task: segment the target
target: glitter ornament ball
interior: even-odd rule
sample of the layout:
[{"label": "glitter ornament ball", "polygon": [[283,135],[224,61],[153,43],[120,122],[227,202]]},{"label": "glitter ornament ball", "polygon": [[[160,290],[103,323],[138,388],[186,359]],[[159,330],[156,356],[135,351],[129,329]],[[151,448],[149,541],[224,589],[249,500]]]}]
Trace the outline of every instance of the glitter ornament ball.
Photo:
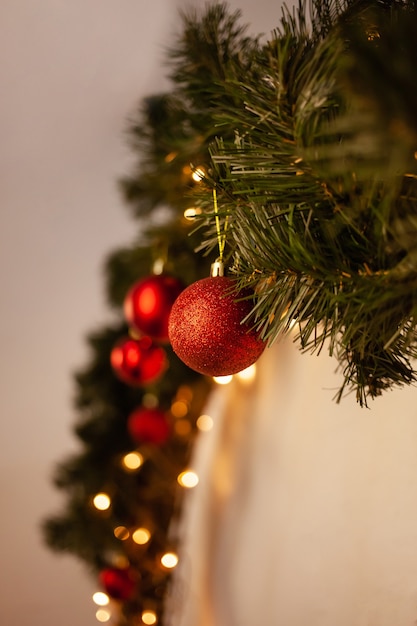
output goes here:
[{"label": "glitter ornament ball", "polygon": [[127,600],[132,597],[136,587],[136,576],[131,568],[122,568],[110,567],[101,571],[99,575],[100,582],[107,594],[112,598],[116,600]]},{"label": "glitter ornament ball", "polygon": [[119,379],[128,384],[134,386],[140,386],[154,382],[162,375],[167,366],[167,360],[165,351],[162,347],[155,345],[149,337],[143,337],[138,340],[133,339],[129,337],[124,337],[114,347],[111,352],[110,361],[114,372]]},{"label": "glitter ornament ball", "polygon": [[156,408],[139,408],[130,414],[127,421],[127,429],[130,436],[135,444],[148,443],[157,445],[161,445],[165,443],[169,437],[171,430],[170,425],[164,412]]},{"label": "glitter ornament ball", "polygon": [[174,351],[185,364],[197,372],[212,376],[222,376],[234,374],[248,367],[256,361],[265,349],[265,344],[249,324],[241,322],[250,312],[252,308],[250,300],[236,300],[236,294],[232,293],[234,280],[225,276],[212,276],[200,280],[190,285],[179,295],[172,308],[169,320],[169,337]]},{"label": "glitter ornament ball", "polygon": [[146,277],[134,284],[128,292],[124,301],[124,315],[129,325],[136,330],[157,340],[162,341],[168,341],[168,320],[172,305],[177,297],[184,288],[183,283],[175,277],[163,274]]}]

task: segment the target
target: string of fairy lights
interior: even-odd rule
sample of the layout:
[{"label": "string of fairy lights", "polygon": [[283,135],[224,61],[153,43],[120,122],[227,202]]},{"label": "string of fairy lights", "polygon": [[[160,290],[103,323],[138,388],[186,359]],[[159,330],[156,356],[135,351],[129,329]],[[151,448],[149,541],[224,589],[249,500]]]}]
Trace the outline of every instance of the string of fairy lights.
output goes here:
[{"label": "string of fairy lights", "polygon": [[[121,604],[120,600],[114,598],[100,586],[92,595],[92,600],[95,607],[95,617],[99,623],[120,624]],[[129,541],[140,547],[146,546],[152,540],[152,529],[145,526],[139,526],[131,528],[123,525],[117,525],[113,531],[115,537],[121,542]],[[120,459],[120,465],[124,471],[134,473],[140,471],[146,462],[146,456],[139,450],[131,450],[123,455]],[[249,367],[234,375],[227,376],[213,377],[213,382],[221,386],[229,385],[235,378],[244,384],[251,383],[256,377],[256,363]],[[176,480],[177,484],[185,490],[191,490],[197,487],[200,481],[198,474],[192,467],[187,467],[178,473]],[[104,491],[100,491],[91,497],[91,506],[99,513],[106,513],[112,506],[112,495]],[[181,556],[174,550],[168,549],[159,555],[159,566],[169,572],[175,571]],[[149,606],[143,608],[137,620],[138,625],[152,626],[159,624],[160,616],[156,607]],[[203,411],[196,420],[196,427],[199,433],[209,433],[213,430],[215,423],[214,417]],[[185,408],[176,397],[171,405],[171,412],[179,423],[183,420]],[[119,556],[118,564],[123,566],[127,565],[126,560]]]},{"label": "string of fairy lights", "polygon": [[[227,376],[218,376],[190,367],[204,376],[200,382],[192,382],[187,372],[167,398],[158,386],[172,366],[169,334],[168,321],[173,303],[185,288],[181,280],[164,272],[164,258],[157,257],[150,275],[140,278],[129,290],[122,306],[128,333],[118,339],[111,349],[109,360],[114,375],[127,386],[139,388],[139,404],[126,418],[125,428],[131,447],[108,459],[110,465],[109,480],[96,492],[88,495],[87,505],[94,516],[103,522],[107,540],[115,549],[103,549],[103,566],[98,573],[98,587],[92,597],[97,621],[118,626],[150,626],[164,623],[164,600],[170,579],[180,560],[180,541],[173,536],[172,529],[180,517],[185,493],[198,487],[201,478],[190,464],[195,437],[213,430],[216,419],[204,411],[208,394],[214,385],[226,386],[236,379],[243,384],[252,382],[256,374],[256,363]],[[204,167],[187,167],[187,173],[197,185],[203,181],[206,174]],[[129,496],[125,494],[117,479],[117,472],[131,475],[132,481],[128,486]],[[186,222],[193,222],[202,212],[198,207],[189,207],[183,212]],[[124,501],[129,498],[127,515],[120,514],[120,500]]]}]

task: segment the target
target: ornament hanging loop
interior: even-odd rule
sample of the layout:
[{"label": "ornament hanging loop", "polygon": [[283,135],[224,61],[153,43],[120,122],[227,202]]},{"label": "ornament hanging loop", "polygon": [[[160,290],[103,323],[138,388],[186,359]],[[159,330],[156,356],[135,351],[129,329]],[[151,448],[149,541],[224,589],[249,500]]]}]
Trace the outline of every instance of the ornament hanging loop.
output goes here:
[{"label": "ornament hanging loop", "polygon": [[223,258],[226,239],[227,217],[225,221],[223,234],[221,228],[218,210],[217,197],[216,190],[217,189],[213,188],[213,201],[215,217],[216,228],[218,244],[219,252],[219,256],[216,260],[211,267],[211,277],[220,276],[224,276],[224,265]]},{"label": "ornament hanging loop", "polygon": [[221,258],[219,257],[211,266],[211,274],[209,274],[213,277],[224,276],[224,264]]}]

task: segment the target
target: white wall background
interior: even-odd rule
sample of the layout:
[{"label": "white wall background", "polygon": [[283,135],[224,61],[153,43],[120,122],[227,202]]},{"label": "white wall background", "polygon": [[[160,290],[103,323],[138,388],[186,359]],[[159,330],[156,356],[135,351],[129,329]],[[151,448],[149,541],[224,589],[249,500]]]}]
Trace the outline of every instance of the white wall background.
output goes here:
[{"label": "white wall background", "polygon": [[351,395],[338,405],[331,399],[343,380],[334,372],[335,362],[324,353],[319,357],[301,354],[289,338],[264,352],[257,365],[257,378],[250,386],[236,380],[211,399],[206,411],[214,418],[214,430],[200,436],[193,464],[201,482],[189,495],[183,533],[185,540],[175,590],[170,602],[172,618],[168,626],[252,626],[258,624],[273,626],[416,626],[417,614],[417,390],[411,387],[387,393],[370,404],[370,409],[360,409]]},{"label": "white wall background", "polygon": [[[175,0],[2,0],[0,7],[0,140],[0,322],[0,439],[3,448],[0,457],[0,558],[0,623],[9,626],[74,626],[96,623],[90,595],[95,587],[78,561],[50,553],[41,543],[39,524],[44,517],[60,508],[61,499],[49,482],[54,465],[76,448],[70,432],[74,417],[71,406],[72,371],[85,363],[84,335],[108,317],[103,298],[101,268],[104,255],[117,246],[127,244],[135,234],[116,190],[116,179],[128,170],[129,156],[123,137],[126,119],[142,96],[158,92],[164,84],[163,51],[177,25],[177,8],[188,3]],[[272,30],[280,16],[279,4],[272,0],[235,0],[229,3],[233,8],[241,8],[254,33]],[[204,5],[203,0],[193,1],[189,4]]]}]

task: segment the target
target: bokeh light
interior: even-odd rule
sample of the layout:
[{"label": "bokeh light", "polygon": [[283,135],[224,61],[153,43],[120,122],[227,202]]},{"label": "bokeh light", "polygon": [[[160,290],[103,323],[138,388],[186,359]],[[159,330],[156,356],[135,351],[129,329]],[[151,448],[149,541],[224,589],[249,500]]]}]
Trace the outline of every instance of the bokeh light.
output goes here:
[{"label": "bokeh light", "polygon": [[157,616],[155,612],[151,610],[144,610],[142,614],[142,622],[148,626],[151,626],[157,623]]},{"label": "bokeh light", "polygon": [[192,179],[196,182],[201,182],[204,178],[206,173],[204,169],[205,168],[199,167],[192,172]]},{"label": "bokeh light", "polygon": [[101,591],[99,591],[94,593],[92,597],[95,604],[99,605],[100,606],[105,606],[109,603],[110,599],[108,595]]},{"label": "bokeh light", "polygon": [[253,364],[241,371],[236,374],[237,378],[245,382],[249,382],[253,381],[256,375],[256,364]]},{"label": "bokeh light", "polygon": [[190,470],[185,470],[179,474],[177,480],[180,485],[186,488],[193,488],[198,485],[199,481],[199,477],[194,471]]},{"label": "bokeh light", "polygon": [[206,414],[201,414],[198,418],[196,422],[197,427],[200,431],[207,432],[211,431],[213,427],[214,423],[212,417]]},{"label": "bokeh light", "polygon": [[161,562],[164,567],[168,569],[170,569],[175,568],[179,561],[178,557],[175,553],[171,552],[166,552],[161,558]]},{"label": "bokeh light", "polygon": [[122,460],[123,465],[127,470],[134,471],[138,469],[143,463],[143,456],[138,452],[135,451],[127,453]]},{"label": "bokeh light", "polygon": [[150,538],[151,538],[151,534],[149,530],[141,527],[142,528],[138,528],[132,533],[132,537],[133,541],[139,545],[144,545],[149,542]]},{"label": "bokeh light", "polygon": [[220,385],[225,385],[229,384],[232,380],[233,379],[233,375],[230,375],[226,376],[217,376],[213,377],[214,382]]},{"label": "bokeh light", "polygon": [[117,526],[113,531],[116,538],[122,541],[124,541],[128,539],[130,535],[129,530],[124,526]]},{"label": "bokeh light", "polygon": [[107,493],[101,492],[97,494],[96,494],[93,499],[93,503],[95,508],[101,511],[104,511],[109,509],[111,505],[111,501],[110,497]]},{"label": "bokeh light", "polygon": [[202,213],[201,209],[198,207],[188,207],[184,212],[184,218],[191,221],[193,220]]},{"label": "bokeh light", "polygon": [[96,613],[96,619],[100,622],[105,622],[109,621],[111,617],[111,612],[106,609],[98,609]]}]

